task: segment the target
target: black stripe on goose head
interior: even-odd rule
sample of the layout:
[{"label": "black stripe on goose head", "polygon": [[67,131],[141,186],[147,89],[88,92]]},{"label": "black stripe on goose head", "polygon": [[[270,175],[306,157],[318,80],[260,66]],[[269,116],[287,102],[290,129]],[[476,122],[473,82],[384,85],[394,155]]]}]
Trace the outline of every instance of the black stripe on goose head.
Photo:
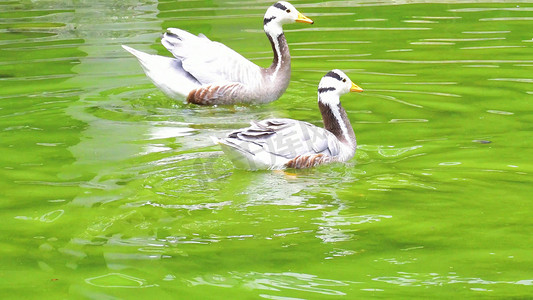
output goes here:
[{"label": "black stripe on goose head", "polygon": [[269,18],[264,18],[264,26],[266,25],[273,20],[277,18],[274,16],[273,16]]},{"label": "black stripe on goose head", "polygon": [[328,72],[324,77],[331,77],[336,79],[340,81],[342,80],[341,76],[338,74],[332,71]]},{"label": "black stripe on goose head", "polygon": [[286,10],[287,8],[282,4],[278,2],[279,3],[275,3],[273,6],[282,10]]},{"label": "black stripe on goose head", "polygon": [[318,88],[318,93],[322,93],[331,91],[335,91],[337,89],[333,87],[320,87],[322,88]]}]

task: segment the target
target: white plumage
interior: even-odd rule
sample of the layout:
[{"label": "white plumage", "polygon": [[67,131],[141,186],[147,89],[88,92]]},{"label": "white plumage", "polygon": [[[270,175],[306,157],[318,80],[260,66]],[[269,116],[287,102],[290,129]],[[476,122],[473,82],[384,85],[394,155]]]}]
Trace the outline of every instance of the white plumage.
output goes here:
[{"label": "white plumage", "polygon": [[260,82],[260,72],[261,68],[230,48],[221,43],[212,41],[203,35],[199,36],[194,35],[184,30],[175,28],[169,28],[162,39],[162,43],[166,48],[170,52],[178,59],[182,61],[183,69],[187,70],[192,75],[202,84],[206,84],[218,82],[238,82],[246,84],[251,84]]},{"label": "white plumage", "polygon": [[290,56],[287,43],[282,28],[283,24],[296,22],[313,23],[313,21],[301,14],[288,2],[280,1],[271,6],[266,12],[264,20],[264,29],[271,43],[274,54],[273,64],[268,68],[261,68],[230,48],[218,42],[212,41],[202,34],[196,36],[184,30],[175,28],[169,28],[163,37],[161,42],[174,58],[148,54],[123,45],[124,49],[128,51],[138,59],[143,69],[152,82],[168,96],[175,99],[184,99],[192,103],[207,105],[245,103],[264,103],[278,99],[287,88],[290,78]]},{"label": "white plumage", "polygon": [[134,49],[128,46],[122,45],[123,48],[132,54],[137,58],[146,74],[156,86],[168,96],[171,98],[178,99],[192,90],[200,86],[202,84],[189,73],[185,71],[180,60],[169,57],[148,54]]},{"label": "white plumage", "polygon": [[340,70],[332,70],[323,77],[319,84],[318,91],[318,102],[324,122],[325,128],[321,128],[306,122],[289,119],[269,119],[257,122],[252,122],[250,127],[240,129],[232,132],[226,137],[216,141],[237,167],[247,169],[281,169],[289,167],[296,168],[305,168],[335,161],[347,161],[354,156],[356,148],[355,134],[348,119],[346,112],[342,107],[339,100],[340,95],[350,92],[362,92],[361,88],[356,85]]}]

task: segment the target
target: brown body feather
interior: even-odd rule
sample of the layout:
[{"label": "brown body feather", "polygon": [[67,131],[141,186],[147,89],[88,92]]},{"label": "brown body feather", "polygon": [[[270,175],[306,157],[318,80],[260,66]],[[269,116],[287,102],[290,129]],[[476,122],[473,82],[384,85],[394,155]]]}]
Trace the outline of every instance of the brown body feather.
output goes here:
[{"label": "brown body feather", "polygon": [[227,105],[234,104],[238,102],[243,102],[242,95],[239,97],[235,96],[239,91],[243,91],[244,89],[243,85],[239,83],[233,83],[225,85],[211,85],[203,86],[199,88],[192,90],[189,94],[187,98],[187,102],[196,104],[201,105],[217,105],[215,104]]},{"label": "brown body feather", "polygon": [[329,156],[322,154],[315,154],[311,155],[299,155],[292,159],[286,163],[286,167],[291,168],[301,169],[302,168],[308,168],[313,167],[318,165],[332,162],[334,159],[330,156]]}]

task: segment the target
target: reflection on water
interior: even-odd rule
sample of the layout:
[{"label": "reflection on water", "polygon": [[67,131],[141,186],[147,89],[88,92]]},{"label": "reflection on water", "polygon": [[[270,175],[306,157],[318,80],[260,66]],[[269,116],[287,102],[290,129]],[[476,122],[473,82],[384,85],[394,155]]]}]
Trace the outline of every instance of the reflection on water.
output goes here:
[{"label": "reflection on water", "polygon": [[271,294],[285,290],[295,290],[309,293],[327,295],[341,296],[346,294],[335,289],[337,287],[343,287],[349,285],[341,281],[320,278],[314,275],[297,273],[259,273],[255,272],[247,273],[243,273],[231,272],[227,277],[222,275],[211,275],[200,277],[196,277],[188,282],[194,286],[203,285],[210,285],[227,288],[242,286],[246,288],[258,290],[269,294],[260,294],[259,297],[270,299],[278,299]]},{"label": "reflection on water", "polygon": [[[194,278],[188,281],[191,285],[196,286],[208,285],[225,288],[233,288],[242,286],[253,289],[266,291],[260,296],[269,299],[274,299],[279,292],[285,290],[296,290],[307,293],[313,298],[312,294],[333,295],[339,296],[346,295],[342,290],[349,286],[355,286],[362,291],[385,291],[394,287],[392,286],[411,287],[454,285],[466,285],[470,290],[477,291],[493,291],[495,286],[504,284],[528,286],[533,285],[533,280],[529,279],[510,281],[495,281],[485,280],[481,278],[469,278],[458,276],[454,271],[446,275],[441,275],[437,273],[420,274],[416,273],[399,272],[397,276],[371,278],[374,282],[390,284],[388,286],[378,285],[383,288],[373,288],[371,283],[367,284],[363,282],[345,281],[341,281],[329,279],[323,279],[314,275],[297,273],[260,273],[254,272],[245,274],[233,272],[225,276],[220,274],[212,274]],[[387,262],[397,263],[389,260]]]},{"label": "reflection on water", "polygon": [[[397,276],[373,278],[373,280],[399,286],[437,286],[457,284],[464,284],[469,285],[471,290],[484,291],[493,291],[492,289],[497,285],[503,284],[520,285],[529,286],[533,285],[533,279],[529,279],[512,281],[493,281],[480,278],[467,278],[459,276],[453,272],[446,275],[441,275],[437,273],[424,274],[401,272]],[[473,286],[482,286],[485,288],[477,287]]]}]

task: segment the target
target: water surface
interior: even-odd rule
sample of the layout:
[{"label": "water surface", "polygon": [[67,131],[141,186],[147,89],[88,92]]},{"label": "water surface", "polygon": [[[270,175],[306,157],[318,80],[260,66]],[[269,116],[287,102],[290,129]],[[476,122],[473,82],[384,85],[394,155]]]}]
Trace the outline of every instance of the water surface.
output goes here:
[{"label": "water surface", "polygon": [[[168,99],[147,80],[135,59],[119,46],[125,44],[147,52],[168,55],[159,40],[166,27],[177,27],[221,41],[261,66],[268,66],[272,58],[270,46],[261,28],[262,17],[270,2],[200,1],[79,1],[14,1],[0,1],[0,219],[0,293],[11,298],[79,298],[102,299],[127,298],[237,299],[432,298],[528,298],[533,294],[532,219],[531,109],[533,74],[532,42],[533,4],[529,1],[316,1],[293,2],[301,11],[316,21],[313,26],[297,24],[284,26],[294,62],[290,87],[280,100],[264,106],[206,107],[187,105]],[[322,125],[316,102],[316,86],[322,75],[334,68],[342,69],[366,92],[341,98],[357,135],[359,147],[355,158],[346,164],[334,164],[303,171],[251,172],[236,170],[209,138],[246,125],[248,121],[272,117],[288,117]]]}]

